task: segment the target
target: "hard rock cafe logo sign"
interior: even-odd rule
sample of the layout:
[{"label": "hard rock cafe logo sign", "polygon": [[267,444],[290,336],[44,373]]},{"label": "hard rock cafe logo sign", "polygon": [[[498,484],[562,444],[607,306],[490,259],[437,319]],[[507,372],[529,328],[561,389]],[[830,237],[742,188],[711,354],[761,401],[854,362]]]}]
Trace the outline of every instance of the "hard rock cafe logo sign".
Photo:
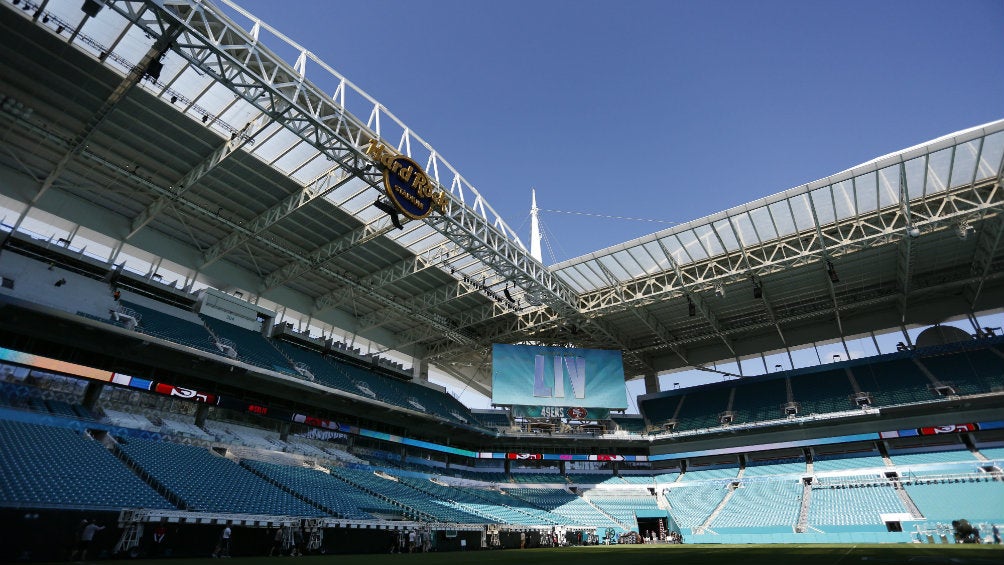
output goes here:
[{"label": "hard rock cafe logo sign", "polygon": [[371,140],[366,152],[383,170],[384,185],[388,198],[401,213],[412,219],[424,219],[434,208],[445,213],[448,199],[444,192],[436,189],[434,183],[419,165],[412,160],[383,145],[376,139]]}]

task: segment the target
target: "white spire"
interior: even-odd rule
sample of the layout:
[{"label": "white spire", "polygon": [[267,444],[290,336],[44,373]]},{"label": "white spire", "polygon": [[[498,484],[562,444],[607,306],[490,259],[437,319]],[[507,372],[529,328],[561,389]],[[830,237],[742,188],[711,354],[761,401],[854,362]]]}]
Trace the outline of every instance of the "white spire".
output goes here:
[{"label": "white spire", "polygon": [[531,216],[530,255],[535,259],[542,262],[541,245],[541,236],[539,228],[538,211],[535,194],[535,189],[531,189],[532,199],[531,211],[530,212]]}]

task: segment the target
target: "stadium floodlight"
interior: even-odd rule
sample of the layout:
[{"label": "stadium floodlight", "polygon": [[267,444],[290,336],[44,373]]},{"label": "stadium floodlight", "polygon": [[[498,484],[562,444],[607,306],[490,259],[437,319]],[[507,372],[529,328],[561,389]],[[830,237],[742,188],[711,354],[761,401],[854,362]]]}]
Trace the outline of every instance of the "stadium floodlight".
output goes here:
[{"label": "stadium floodlight", "polygon": [[763,297],[763,290],[761,282],[756,279],[753,275],[750,275],[750,279],[752,283],[753,289],[753,295],[754,299],[759,299]]},{"label": "stadium floodlight", "polygon": [[506,299],[511,302],[515,303],[516,301],[512,296],[510,292],[509,291],[509,286],[507,283],[507,286],[503,289],[503,293]]},{"label": "stadium floodlight", "polygon": [[826,262],[826,267],[827,273],[831,282],[836,283],[840,281],[839,277],[832,262],[828,260]]},{"label": "stadium floodlight", "polygon": [[92,18],[96,17],[103,7],[104,3],[97,0],[84,0],[81,10],[88,16]]},{"label": "stadium floodlight", "polygon": [[149,77],[155,82],[160,80],[159,79],[165,63],[161,60],[162,55],[150,61],[144,74]]},{"label": "stadium floodlight", "polygon": [[972,227],[966,222],[961,222],[955,226],[955,230],[957,237],[961,240],[966,240],[970,231],[972,231]]}]

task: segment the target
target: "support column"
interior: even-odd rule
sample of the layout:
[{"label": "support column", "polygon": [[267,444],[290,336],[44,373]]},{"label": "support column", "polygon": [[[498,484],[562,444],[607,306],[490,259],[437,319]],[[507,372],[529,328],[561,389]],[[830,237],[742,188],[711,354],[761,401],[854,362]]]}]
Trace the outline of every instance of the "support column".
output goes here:
[{"label": "support column", "polygon": [[204,404],[198,404],[196,409],[195,416],[195,420],[194,425],[200,428],[204,428],[205,424],[208,414],[209,409],[208,405]]},{"label": "support column", "polygon": [[288,441],[291,423],[287,421],[281,424],[279,431],[280,432],[279,439],[284,442]]},{"label": "support column", "polygon": [[93,412],[104,387],[103,383],[95,381],[90,381],[86,386],[81,404],[86,409]]},{"label": "support column", "polygon": [[413,367],[412,371],[414,380],[420,380],[425,382],[429,382],[429,369],[427,360],[417,358],[413,358]]},{"label": "support column", "polygon": [[649,373],[644,375],[645,388],[646,394],[651,394],[660,392],[660,385],[657,373]]}]

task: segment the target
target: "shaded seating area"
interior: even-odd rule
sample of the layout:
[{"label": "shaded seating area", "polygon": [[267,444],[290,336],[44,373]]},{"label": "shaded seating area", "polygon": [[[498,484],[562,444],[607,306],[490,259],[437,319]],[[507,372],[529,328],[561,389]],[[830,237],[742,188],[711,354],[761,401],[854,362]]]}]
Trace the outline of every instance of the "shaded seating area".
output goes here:
[{"label": "shaded seating area", "polygon": [[335,516],[353,519],[373,519],[378,516],[400,516],[400,509],[349,484],[332,477],[329,473],[320,470],[251,460],[244,460],[241,465],[257,474],[294,492]]},{"label": "shaded seating area", "polygon": [[375,474],[371,471],[350,469],[342,467],[331,468],[332,475],[367,492],[376,493],[412,512],[405,512],[414,516],[427,516],[436,521],[464,523],[480,523],[497,521],[465,511],[448,501],[430,496],[429,493],[417,490],[394,478],[386,478]]},{"label": "shaded seating area", "polygon": [[70,429],[4,420],[0,422],[0,504],[29,507],[58,507],[92,509],[118,509],[126,507],[141,507],[161,509],[174,509],[173,505],[133,473],[100,443]]},{"label": "shaded seating area", "polygon": [[215,345],[212,337],[203,325],[132,302],[122,300],[121,304],[138,315],[139,319],[136,330],[146,334],[197,349],[221,355],[223,354]]},{"label": "shaded seating area", "polygon": [[260,333],[218,320],[207,316],[203,316],[204,322],[216,337],[231,342],[239,360],[246,363],[267,369],[290,374],[296,374],[288,360]]},{"label": "shaded seating area", "polygon": [[324,516],[324,512],[284,491],[234,462],[211,452],[205,448],[130,437],[119,441],[120,449],[129,460],[183,501],[187,509],[205,512],[234,512],[239,513],[307,516]]}]

